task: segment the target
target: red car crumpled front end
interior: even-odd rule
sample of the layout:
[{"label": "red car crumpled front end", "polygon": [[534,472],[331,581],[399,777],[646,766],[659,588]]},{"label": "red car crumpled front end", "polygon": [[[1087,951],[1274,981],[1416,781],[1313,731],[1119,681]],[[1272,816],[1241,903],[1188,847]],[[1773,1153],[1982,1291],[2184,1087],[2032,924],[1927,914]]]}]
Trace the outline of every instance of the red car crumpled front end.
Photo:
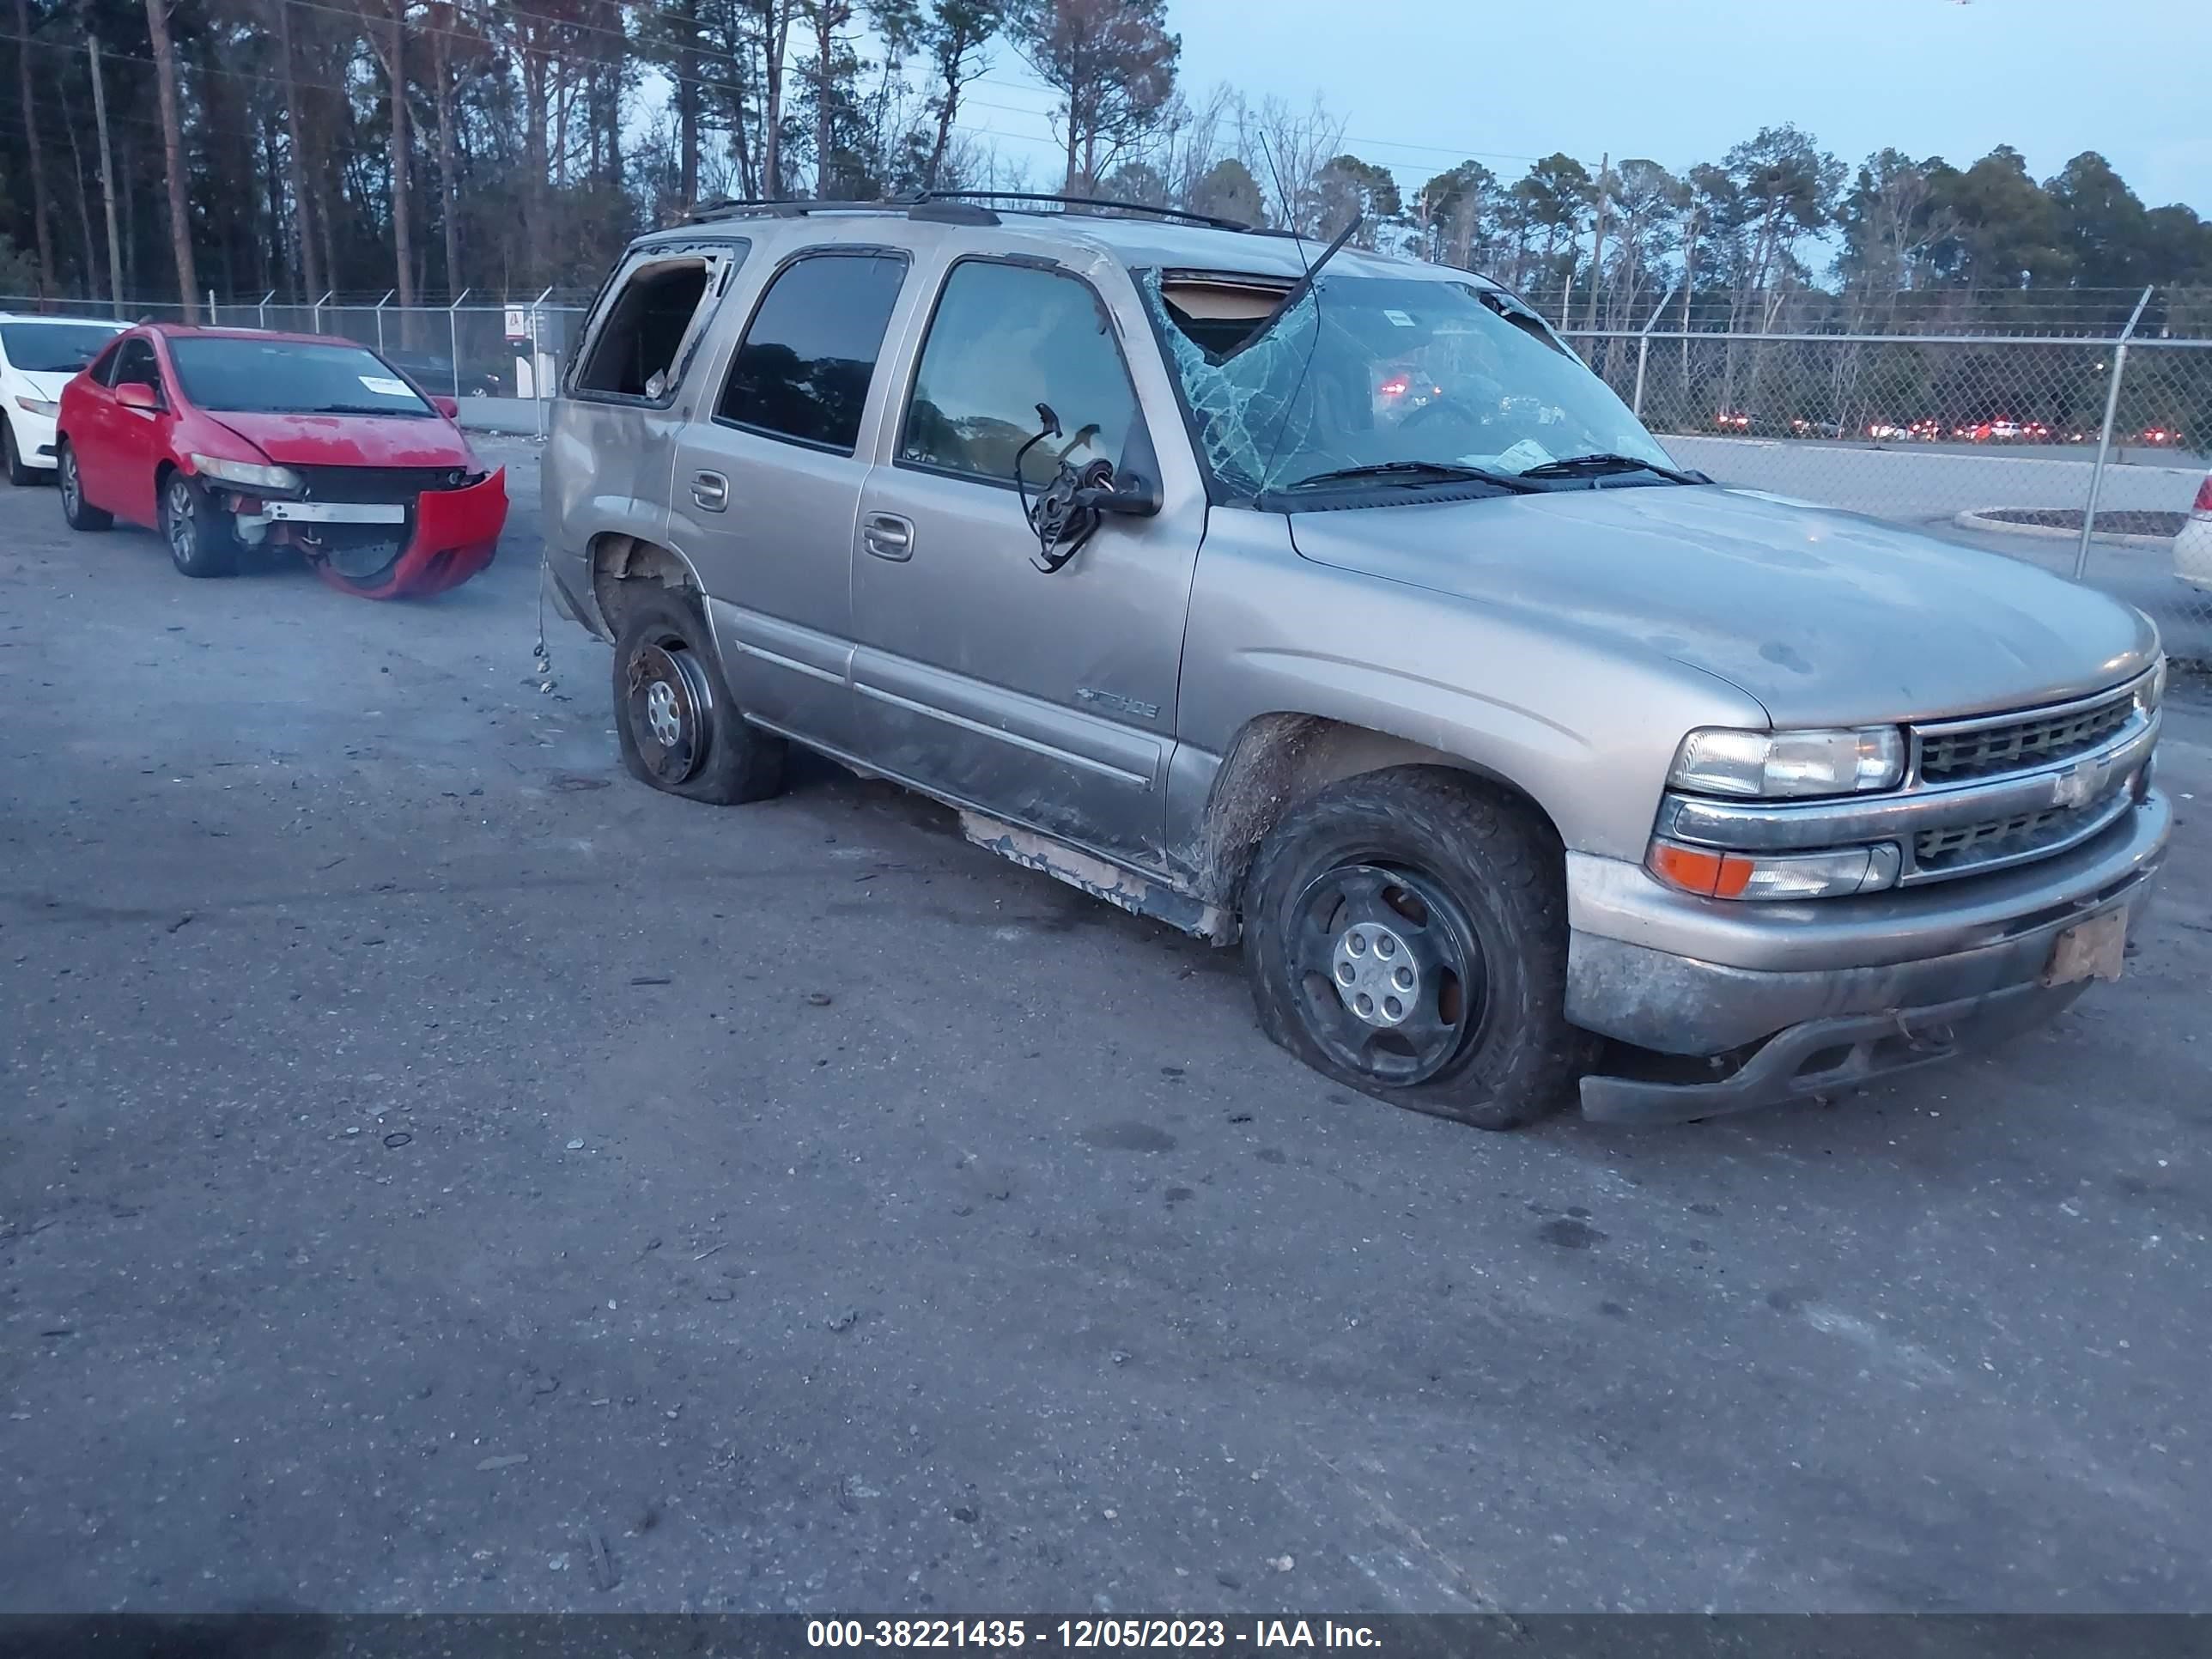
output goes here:
[{"label": "red car crumpled front end", "polygon": [[410,533],[397,558],[372,575],[356,578],[327,558],[316,559],[316,568],[325,581],[344,592],[371,599],[425,598],[459,586],[491,564],[508,510],[503,467],[477,483],[456,489],[426,490],[417,496],[410,518]]}]

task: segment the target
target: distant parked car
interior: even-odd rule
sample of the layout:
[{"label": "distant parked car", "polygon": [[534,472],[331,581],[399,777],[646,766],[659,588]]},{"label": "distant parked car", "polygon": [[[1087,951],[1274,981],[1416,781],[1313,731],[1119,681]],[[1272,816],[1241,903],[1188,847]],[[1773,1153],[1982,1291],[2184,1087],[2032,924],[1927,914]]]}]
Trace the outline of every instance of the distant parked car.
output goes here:
[{"label": "distant parked car", "polygon": [[497,374],[462,368],[457,374],[451,359],[431,354],[389,350],[383,354],[386,362],[401,371],[427,394],[461,397],[494,397],[505,395],[503,385]]},{"label": "distant parked car", "polygon": [[55,471],[54,422],[63,386],[123,329],[123,324],[19,313],[0,313],[0,467],[10,484],[21,487],[52,479]]},{"label": "distant parked car", "polygon": [[2180,580],[2208,592],[2212,592],[2212,474],[2208,474],[2195,498],[2191,515],[2174,541],[2173,554],[2175,574]]},{"label": "distant parked car", "polygon": [[1716,415],[1716,427],[1723,431],[1746,432],[1749,430],[1752,418],[1747,414],[1731,411],[1723,411]]},{"label": "distant parked car", "polygon": [[159,529],[179,572],[195,578],[233,574],[242,547],[271,543],[296,548],[332,586],[371,599],[426,595],[459,586],[490,563],[507,511],[503,472],[483,468],[453,418],[459,407],[449,397],[424,398],[386,361],[357,343],[325,337],[149,325],[124,332],[61,390],[55,443],[64,520],[76,532],[106,530],[117,517]]}]

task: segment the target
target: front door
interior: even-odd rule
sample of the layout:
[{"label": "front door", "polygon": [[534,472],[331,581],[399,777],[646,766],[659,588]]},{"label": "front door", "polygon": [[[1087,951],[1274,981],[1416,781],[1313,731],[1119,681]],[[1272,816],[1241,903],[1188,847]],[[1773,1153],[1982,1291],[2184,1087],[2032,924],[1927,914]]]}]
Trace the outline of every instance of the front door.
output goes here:
[{"label": "front door", "polygon": [[118,348],[102,390],[88,403],[92,412],[88,431],[74,438],[81,484],[87,501],[129,520],[146,526],[154,523],[153,473],[160,445],[161,416],[155,411],[135,410],[119,404],[111,388],[134,382],[163,391],[163,378],[150,337],[142,334],[125,338]]},{"label": "front door", "polygon": [[690,422],[677,449],[669,528],[671,544],[691,562],[707,587],[718,648],[734,696],[749,714],[775,728],[839,750],[850,746],[851,562],[856,514],[868,463],[862,443],[872,374],[908,268],[903,252],[828,245],[786,262],[769,280],[731,358],[709,419]]},{"label": "front door", "polygon": [[[853,571],[855,714],[862,754],[873,764],[989,813],[1146,867],[1158,867],[1184,622],[1206,509],[1194,477],[1175,480],[1157,517],[1109,517],[1073,559],[1048,574],[1031,561],[1039,548],[1015,487],[1016,453],[1040,426],[1037,404],[1049,405],[1064,434],[1030,447],[1022,467],[1031,493],[1048,483],[1061,466],[1144,452],[1146,423],[1111,313],[1087,280],[1035,261],[967,258],[947,270],[897,422],[890,464],[870,473],[862,494]],[[1177,420],[1171,405],[1152,411],[1155,422]]]}]

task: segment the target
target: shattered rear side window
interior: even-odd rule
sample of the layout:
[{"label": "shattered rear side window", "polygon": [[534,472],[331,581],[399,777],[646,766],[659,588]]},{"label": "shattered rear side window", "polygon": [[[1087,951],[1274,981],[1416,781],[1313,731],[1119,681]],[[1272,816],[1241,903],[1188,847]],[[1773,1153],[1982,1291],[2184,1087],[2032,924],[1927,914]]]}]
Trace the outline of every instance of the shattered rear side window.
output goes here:
[{"label": "shattered rear side window", "polygon": [[1192,410],[1205,457],[1219,481],[1237,494],[1257,495],[1280,481],[1279,458],[1297,457],[1309,449],[1317,404],[1299,386],[1316,338],[1317,301],[1310,289],[1262,337],[1220,362],[1180,327],[1164,294],[1164,271],[1146,271],[1139,284]]}]

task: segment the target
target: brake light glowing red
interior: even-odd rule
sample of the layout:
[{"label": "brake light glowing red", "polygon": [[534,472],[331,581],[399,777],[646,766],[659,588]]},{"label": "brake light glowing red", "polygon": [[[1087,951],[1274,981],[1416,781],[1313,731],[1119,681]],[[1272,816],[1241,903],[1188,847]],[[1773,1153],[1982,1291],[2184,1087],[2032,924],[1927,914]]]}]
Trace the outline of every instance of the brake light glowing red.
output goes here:
[{"label": "brake light glowing red", "polygon": [[1401,374],[1383,380],[1379,388],[1380,394],[1386,398],[1396,398],[1403,395],[1408,391],[1411,383],[1409,376]]}]

